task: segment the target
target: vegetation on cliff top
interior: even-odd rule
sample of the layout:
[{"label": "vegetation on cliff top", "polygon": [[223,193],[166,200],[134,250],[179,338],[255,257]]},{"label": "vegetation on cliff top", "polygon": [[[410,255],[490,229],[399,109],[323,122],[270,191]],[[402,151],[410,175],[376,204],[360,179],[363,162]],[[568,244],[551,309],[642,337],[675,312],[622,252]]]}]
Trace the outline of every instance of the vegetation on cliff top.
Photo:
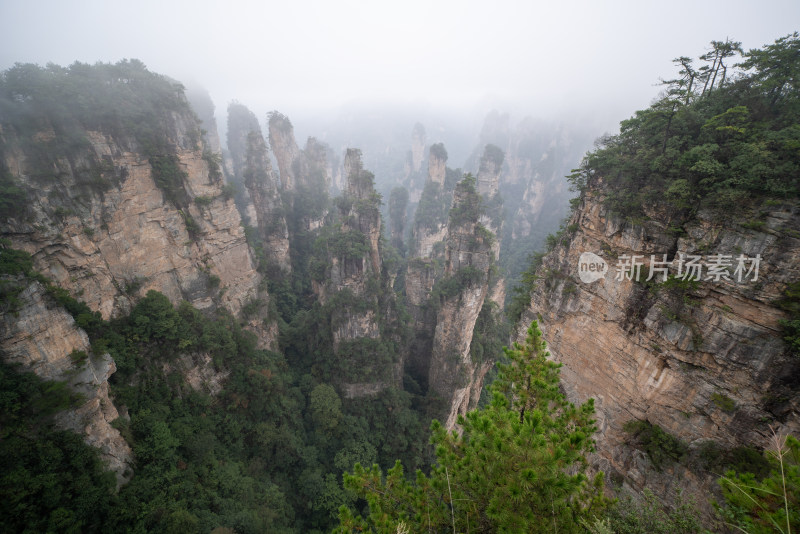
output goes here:
[{"label": "vegetation on cliff top", "polygon": [[[138,150],[150,160],[156,183],[163,191],[168,200],[181,209],[189,204],[183,185],[185,174],[178,164],[174,115],[195,117],[184,95],[184,86],[166,77],[150,72],[141,61],[133,59],[112,64],[100,63],[92,65],[77,62],[65,68],[51,63],[45,67],[29,64],[18,64],[0,74],[0,113],[3,128],[14,135],[6,136],[7,141],[15,143],[26,155],[33,178],[45,182],[56,181],[62,173],[72,172],[79,182],[100,191],[106,190],[116,178],[113,168],[86,149],[91,145],[85,135],[86,131],[101,131],[129,150]],[[13,180],[0,171],[0,187],[13,196],[16,191]],[[190,126],[186,133],[192,148],[200,142],[200,128]],[[13,215],[12,206],[0,205],[0,216]],[[88,166],[82,163],[80,158],[88,158]]]},{"label": "vegetation on cliff top", "polygon": [[762,48],[743,53],[742,74],[732,74],[727,67],[741,50],[738,43],[713,41],[713,52],[700,57],[706,64],[696,68],[690,58],[682,57],[675,60],[682,68],[679,78],[664,82],[667,86],[666,94],[647,109],[622,122],[619,134],[601,139],[597,150],[588,154],[570,180],[580,190],[600,188],[609,209],[628,218],[642,217],[644,206],[666,203],[672,210],[692,212],[708,206],[721,212],[736,207],[754,197],[797,198],[800,193],[800,35],[794,33]]}]

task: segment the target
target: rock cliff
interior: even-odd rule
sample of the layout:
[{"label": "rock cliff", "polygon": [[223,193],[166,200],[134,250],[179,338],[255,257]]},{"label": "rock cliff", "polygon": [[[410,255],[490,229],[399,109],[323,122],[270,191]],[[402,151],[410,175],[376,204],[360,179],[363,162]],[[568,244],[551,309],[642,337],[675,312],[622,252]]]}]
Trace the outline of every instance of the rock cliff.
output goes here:
[{"label": "rock cliff", "polygon": [[73,317],[50,298],[41,282],[17,280],[12,283],[25,284],[18,297],[19,303],[15,310],[4,309],[0,314],[0,352],[5,361],[22,364],[24,369],[31,370],[43,379],[67,382],[74,390],[83,394],[86,400],[78,407],[57,414],[56,423],[61,428],[71,430],[83,436],[87,443],[99,449],[102,458],[110,470],[116,474],[118,486],[130,478],[133,458],[132,451],[117,429],[111,426],[111,422],[118,418],[119,414],[108,394],[108,377],[116,371],[115,363],[108,354],[92,354],[87,334],[75,325]]},{"label": "rock cliff", "polygon": [[[597,465],[614,479],[638,491],[647,486],[666,497],[679,479],[683,487],[705,498],[716,488],[714,475],[678,464],[661,473],[654,469],[643,453],[629,446],[630,438],[622,426],[630,420],[647,420],[696,448],[713,442],[724,449],[742,446],[765,447],[771,426],[782,432],[800,432],[798,397],[800,362],[786,350],[779,321],[787,316],[781,306],[789,284],[800,277],[800,211],[796,202],[762,205],[763,225],[727,224],[711,213],[703,210],[677,230],[665,212],[647,208],[644,222],[629,222],[605,212],[601,182],[591,189],[569,221],[568,238],[543,258],[529,308],[518,325],[517,339],[521,341],[531,320],[538,319],[553,358],[562,363],[562,384],[573,403],[595,398],[599,425]],[[704,270],[701,281],[683,281],[691,257],[699,257]],[[641,275],[617,275],[618,267],[634,262],[642,262]],[[708,267],[721,259],[732,266],[707,279]],[[761,258],[757,273],[752,270],[755,258]],[[739,257],[747,269],[737,271]],[[581,261],[585,278],[594,282],[581,282]],[[651,264],[656,275],[648,282]],[[602,263],[609,267],[603,277]]]},{"label": "rock cliff", "polygon": [[493,361],[476,361],[471,357],[470,348],[476,321],[487,296],[489,284],[489,270],[493,263],[491,248],[495,238],[494,234],[480,223],[482,198],[476,189],[474,178],[468,177],[458,184],[454,192],[453,205],[450,212],[445,248],[445,266],[442,279],[435,284],[431,297],[432,303],[436,310],[436,323],[429,363],[428,384],[431,392],[443,400],[445,407],[445,426],[449,429],[454,428],[458,416],[477,406],[485,375],[493,364]]},{"label": "rock cliff", "polygon": [[253,207],[253,214],[261,243],[266,264],[264,268],[274,276],[285,276],[291,269],[289,250],[289,238],[282,200],[278,188],[277,179],[273,171],[267,146],[255,115],[240,104],[232,104],[229,108],[228,144],[237,181],[245,186],[249,200]]},{"label": "rock cliff", "polygon": [[416,211],[411,233],[408,253],[409,259],[405,273],[406,307],[412,320],[413,338],[410,345],[407,360],[408,370],[423,389],[427,388],[428,373],[436,318],[434,310],[429,304],[430,294],[436,280],[441,278],[444,269],[445,239],[447,235],[447,218],[452,202],[452,190],[446,188],[447,162],[447,152],[442,144],[435,144],[430,148],[428,162],[428,176]]},{"label": "rock cliff", "polygon": [[12,246],[32,254],[37,269],[108,318],[127,312],[136,296],[155,288],[174,301],[187,300],[200,310],[222,306],[237,315],[244,304],[257,297],[260,277],[256,272],[235,205],[225,194],[218,166],[211,164],[197,137],[198,123],[187,106],[169,115],[167,144],[173,152],[149,157],[138,139],[97,130],[84,130],[85,142],[62,156],[54,154],[44,177],[41,172],[42,161],[33,156],[54,137],[52,126],[45,126],[24,136],[13,127],[4,127],[0,142],[4,165],[30,202],[24,214],[0,222],[0,233],[12,241]]},{"label": "rock cliff", "polygon": [[[263,348],[276,346],[275,325],[263,320],[269,300],[241,225],[241,219],[223,180],[220,154],[215,148],[216,133],[203,132],[178,83],[151,73],[138,61],[84,68],[80,65],[50,74],[61,76],[60,83],[30,84],[20,89],[26,92],[3,102],[8,112],[0,120],[0,175],[4,189],[26,201],[15,206],[4,201],[0,213],[0,234],[11,247],[31,254],[34,269],[108,319],[126,315],[137,300],[151,289],[164,293],[174,305],[184,300],[209,313],[221,308],[241,317],[243,308],[259,303],[263,313],[249,323]],[[96,445],[122,483],[131,451],[110,423],[119,416],[108,396],[107,378],[116,368],[108,355],[91,353],[85,332],[75,327],[72,317],[48,299],[40,283],[34,281],[22,294],[22,307],[18,314],[4,313],[2,349],[5,358],[21,362],[42,377],[67,381],[89,399],[82,407],[59,415],[61,425],[84,434],[88,443]],[[85,352],[86,359],[68,357]]]},{"label": "rock cliff", "polygon": [[350,398],[376,394],[388,387],[401,387],[403,361],[396,345],[403,342],[398,336],[398,316],[390,275],[383,270],[381,236],[380,197],[375,190],[373,174],[363,169],[360,151],[348,148],[344,164],[348,187],[343,196],[337,199],[339,223],[321,228],[321,237],[318,241],[318,254],[324,254],[315,264],[323,268],[313,271],[315,291],[321,303],[329,307],[334,352],[337,360],[337,379],[346,397]]},{"label": "rock cliff", "polygon": [[[491,251],[494,261],[498,261],[500,256],[501,239],[504,221],[503,216],[503,201],[500,192],[500,181],[504,159],[504,152],[496,146],[490,144],[485,147],[480,160],[479,169],[476,178],[476,190],[482,197],[485,208],[479,222],[496,236],[491,245]],[[505,297],[505,281],[501,278],[492,277],[490,297],[497,306],[499,311],[503,309]]]}]

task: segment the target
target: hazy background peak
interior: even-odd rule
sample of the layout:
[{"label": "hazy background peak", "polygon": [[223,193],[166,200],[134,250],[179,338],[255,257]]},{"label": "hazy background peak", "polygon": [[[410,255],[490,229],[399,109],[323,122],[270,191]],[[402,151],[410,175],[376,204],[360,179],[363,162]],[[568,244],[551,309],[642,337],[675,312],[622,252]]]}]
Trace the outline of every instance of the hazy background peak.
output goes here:
[{"label": "hazy background peak", "polygon": [[291,118],[296,126],[305,118],[361,106],[373,109],[392,104],[400,109],[428,109],[447,114],[469,113],[478,117],[495,108],[553,118],[567,115],[601,123],[606,129],[648,104],[658,92],[658,79],[673,74],[672,59],[681,55],[696,56],[704,52],[710,40],[741,40],[745,49],[759,47],[797,29],[800,18],[800,1],[676,1],[666,2],[620,1],[611,2],[587,1],[407,1],[399,2],[353,1],[189,1],[139,0],[135,2],[3,0],[0,4],[0,70],[19,62],[68,64],[138,58],[152,70],[208,89],[216,105],[219,120],[233,98],[253,109],[262,121],[265,112],[276,108]]}]

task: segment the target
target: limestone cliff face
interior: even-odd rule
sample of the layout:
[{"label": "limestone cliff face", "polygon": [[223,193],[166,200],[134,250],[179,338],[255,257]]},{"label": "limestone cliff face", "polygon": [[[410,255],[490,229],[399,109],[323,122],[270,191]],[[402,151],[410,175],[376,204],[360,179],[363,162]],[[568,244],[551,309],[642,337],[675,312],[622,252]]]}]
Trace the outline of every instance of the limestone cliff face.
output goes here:
[{"label": "limestone cliff face", "polygon": [[363,168],[360,150],[348,149],[346,156],[345,166],[348,170],[348,177],[347,198],[354,203],[343,225],[346,229],[359,231],[366,236],[369,247],[369,255],[370,265],[373,273],[379,274],[381,270],[381,260],[379,248],[381,220],[379,208],[380,200],[374,186],[374,176]]},{"label": "limestone cliff face", "polygon": [[440,187],[444,187],[446,176],[446,166],[448,155],[442,143],[438,143],[431,146],[429,153],[428,166],[428,179],[432,182],[438,184]]},{"label": "limestone cliff face", "polygon": [[[482,197],[486,208],[479,221],[496,236],[491,245],[491,252],[495,261],[499,259],[503,226],[503,204],[500,192],[500,182],[504,159],[504,152],[494,145],[488,144],[485,148],[480,160],[479,169],[476,178],[476,187],[478,192]],[[505,283],[503,279],[493,279],[490,297],[497,305],[499,310],[503,309],[505,297]]]},{"label": "limestone cliff face", "polygon": [[202,87],[189,85],[185,91],[186,97],[193,110],[199,118],[202,129],[202,137],[205,148],[213,154],[221,154],[222,151],[215,114],[215,107],[208,91]]},{"label": "limestone cliff face", "polygon": [[[562,363],[562,383],[571,401],[578,403],[592,397],[596,402],[599,426],[597,463],[603,470],[637,490],[647,486],[665,496],[678,476],[685,488],[703,496],[715,488],[714,477],[695,473],[677,464],[661,474],[654,471],[643,453],[627,446],[623,423],[636,419],[658,425],[695,447],[710,439],[725,447],[766,445],[770,425],[795,435],[800,430],[799,361],[785,350],[779,320],[786,316],[777,305],[789,283],[800,278],[800,211],[795,203],[768,207],[763,226],[756,230],[721,222],[708,213],[700,212],[676,235],[666,214],[650,210],[644,224],[627,223],[605,212],[600,189],[588,194],[569,222],[575,231],[569,243],[557,247],[545,257],[529,308],[518,325],[517,338],[520,342],[529,323],[538,318],[553,359]],[[645,283],[651,260],[664,261],[670,275],[679,275],[680,257],[700,256],[706,266],[717,254],[732,259],[733,266],[721,278],[686,284]],[[609,266],[609,272],[599,280],[588,284],[579,280],[579,258],[584,251],[599,255]],[[616,265],[635,255],[644,263],[642,282],[616,276]],[[761,258],[757,280],[751,275],[738,283],[735,268],[739,257]]]},{"label": "limestone cliff face", "polygon": [[[508,114],[493,111],[486,116],[480,135],[480,142],[467,162],[466,168],[474,170],[479,178],[479,189],[488,188],[493,180],[488,177],[499,171],[499,189],[506,215],[501,234],[505,266],[521,264],[523,259],[532,252],[541,248],[548,234],[556,230],[560,222],[568,213],[571,195],[566,177],[576,167],[585,153],[592,145],[592,132],[583,124],[579,126],[534,119],[527,116],[515,125]],[[493,145],[503,153],[503,158],[488,158],[487,145]],[[515,267],[507,270],[512,278],[516,277]],[[496,161],[500,162],[500,169],[496,169]],[[501,155],[495,150],[494,155]]]},{"label": "limestone cliff face", "polygon": [[[0,222],[0,233],[12,241],[12,246],[32,254],[36,269],[109,318],[127,312],[133,300],[151,289],[161,291],[173,301],[187,300],[200,310],[222,306],[237,315],[244,304],[258,297],[259,276],[256,272],[235,205],[224,193],[219,169],[209,165],[209,158],[197,140],[198,124],[187,108],[184,114],[176,112],[169,118],[172,156],[146,157],[135,139],[96,131],[83,131],[87,142],[56,161],[51,175],[46,180],[37,175],[37,161],[19,147],[53,135],[46,128],[33,134],[33,138],[21,138],[8,130],[0,139],[4,163],[30,201],[25,215]],[[165,167],[174,180],[166,189],[155,182],[163,178]],[[87,172],[97,177],[94,186],[85,182]]]},{"label": "limestone cliff face", "polygon": [[411,233],[411,241],[408,254],[410,258],[406,271],[406,305],[411,318],[414,335],[409,350],[407,365],[411,373],[424,389],[426,387],[434,330],[436,322],[435,314],[429,303],[431,291],[436,280],[441,278],[444,267],[445,240],[447,236],[447,217],[452,201],[452,193],[445,189],[447,153],[442,144],[435,144],[430,149],[428,161],[428,174],[423,195],[420,199]]},{"label": "limestone cliff face", "polygon": [[399,320],[389,277],[383,271],[381,252],[381,237],[380,198],[375,190],[373,174],[363,169],[360,150],[347,149],[344,167],[348,177],[346,193],[338,200],[340,227],[323,228],[323,235],[328,235],[325,273],[319,275],[314,286],[322,304],[331,303],[331,323],[334,353],[340,361],[339,384],[346,397],[351,398],[376,394],[390,386],[399,387],[402,379],[402,359],[396,350],[388,349],[399,341],[394,333]]},{"label": "limestone cliff face", "polygon": [[[293,231],[312,231],[321,227],[327,214],[324,206],[329,191],[340,188],[333,183],[336,178],[334,171],[336,160],[329,146],[313,137],[308,138],[304,149],[300,151],[295,140],[293,128],[289,119],[275,111],[269,118],[269,139],[279,168],[281,187],[290,206],[294,207],[294,199],[299,196],[304,196],[306,200],[301,208],[303,213],[294,212],[301,220],[301,227]],[[349,176],[346,167],[342,176]]]},{"label": "limestone cliff face", "polygon": [[237,183],[243,184],[247,193],[246,214],[251,203],[253,215],[247,218],[258,230],[269,272],[276,276],[284,276],[290,272],[291,268],[289,236],[282,200],[278,188],[278,183],[269,158],[269,151],[256,118],[252,112],[240,104],[230,104],[229,109],[228,134],[228,143]]},{"label": "limestone cliff face", "polygon": [[330,147],[326,144],[313,137],[309,137],[306,142],[306,145],[303,151],[304,159],[303,163],[304,167],[301,175],[304,179],[306,186],[310,187],[321,184],[330,189],[333,185],[334,177],[335,158]]},{"label": "limestone cliff face", "polygon": [[[418,215],[412,228],[412,248],[409,253],[414,257],[429,258],[433,256],[436,244],[444,241],[447,228],[447,220],[446,215],[452,201],[452,193],[445,188],[447,153],[442,143],[431,146],[428,162],[428,176],[425,184],[424,197],[420,199],[421,204],[418,208]],[[442,249],[437,253],[441,255]]]},{"label": "limestone cliff face", "polygon": [[277,161],[282,189],[286,191],[292,191],[296,188],[297,176],[299,170],[297,161],[300,155],[300,151],[295,140],[292,124],[287,117],[277,112],[271,112],[269,119],[269,141]]},{"label": "limestone cliff face", "polygon": [[234,102],[228,105],[227,114],[227,150],[224,154],[224,161],[227,172],[227,178],[229,182],[235,189],[235,202],[244,223],[252,227],[258,227],[258,220],[256,210],[249,191],[244,182],[245,163],[249,133],[255,131],[261,133],[261,128],[255,114],[245,106],[239,103]]},{"label": "limestone cliff face", "polygon": [[470,354],[470,346],[476,321],[487,296],[489,281],[489,270],[492,263],[491,245],[494,237],[479,221],[479,207],[482,199],[472,184],[465,180],[456,187],[449,221],[445,253],[445,270],[440,292],[432,297],[438,298],[435,331],[432,346],[428,379],[429,390],[445,402],[445,426],[449,429],[454,428],[459,414],[464,414],[477,405],[485,375],[493,363],[489,361],[482,362],[474,361]]},{"label": "limestone cliff face", "polygon": [[426,135],[424,126],[419,123],[415,123],[411,133],[411,149],[407,151],[406,156],[403,163],[404,167],[403,176],[401,183],[406,184],[411,202],[415,203],[419,201],[428,177],[424,169],[424,164],[426,152]]},{"label": "limestone cliff face", "polygon": [[252,131],[248,136],[243,175],[245,183],[254,205],[258,224],[259,235],[263,241],[267,262],[279,272],[286,274],[292,269],[289,254],[289,237],[282,204],[268,155],[267,147],[260,132]]},{"label": "limestone cliff face", "polygon": [[[108,395],[108,377],[117,370],[109,354],[96,355],[91,353],[88,337],[84,331],[76,326],[72,316],[50,299],[40,282],[19,282],[27,284],[18,297],[20,301],[18,310],[0,312],[0,350],[5,361],[23,364],[23,369],[33,371],[43,379],[68,382],[72,389],[85,395],[85,402],[76,408],[59,413],[56,417],[56,424],[61,428],[71,430],[83,436],[87,443],[99,449],[102,458],[110,470],[116,474],[118,484],[124,483],[131,476],[132,451],[117,429],[109,424],[120,416]],[[74,362],[70,355],[74,351],[82,351],[90,356],[83,362]]]}]

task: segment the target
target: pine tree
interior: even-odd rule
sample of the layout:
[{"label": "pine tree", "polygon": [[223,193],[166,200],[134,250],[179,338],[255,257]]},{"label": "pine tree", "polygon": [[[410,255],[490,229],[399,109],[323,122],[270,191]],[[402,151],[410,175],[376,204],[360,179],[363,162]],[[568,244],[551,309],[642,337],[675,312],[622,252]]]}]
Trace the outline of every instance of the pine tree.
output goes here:
[{"label": "pine tree", "polygon": [[399,462],[383,476],[377,465],[367,470],[357,464],[352,474],[345,474],[345,485],[368,502],[369,513],[365,518],[345,509],[341,510],[339,532],[396,532],[399,527],[414,532],[581,532],[580,521],[597,513],[606,504],[601,496],[602,474],[590,482],[586,475],[586,453],[593,451],[594,407],[592,399],[578,407],[569,403],[559,389],[559,364],[549,360],[541,331],[535,322],[529,328],[526,343],[504,350],[510,363],[500,366],[499,376],[492,388],[493,400],[487,408],[474,411],[459,419],[460,431],[447,432],[437,420],[431,425],[437,461],[428,476],[418,471],[415,482],[408,481]]}]

